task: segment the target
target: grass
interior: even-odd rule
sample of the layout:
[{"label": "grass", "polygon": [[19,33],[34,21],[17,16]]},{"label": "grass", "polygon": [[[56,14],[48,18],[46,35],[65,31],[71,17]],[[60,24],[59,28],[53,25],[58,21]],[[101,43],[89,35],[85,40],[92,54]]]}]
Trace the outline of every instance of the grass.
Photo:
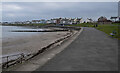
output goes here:
[{"label": "grass", "polygon": [[91,23],[80,23],[82,24],[78,24],[68,25],[65,26],[74,26],[85,27],[91,27],[95,26]]},{"label": "grass", "polygon": [[[120,27],[120,23],[107,24],[99,25],[97,26],[99,27],[94,27],[95,26],[91,23],[84,23],[80,24],[68,25],[69,26],[73,26],[86,27],[93,27],[97,29],[104,32],[110,36],[116,38],[120,40],[120,33],[119,29]],[[117,33],[113,36],[112,36],[109,34],[113,32],[114,31]]]},{"label": "grass", "polygon": [[113,36],[112,37],[116,38],[120,40],[120,32],[119,31],[120,23],[118,24],[113,24],[111,25],[107,24],[101,25],[97,25],[99,26],[95,28],[97,29],[104,32],[110,36],[112,36],[109,34],[112,33],[114,31],[117,33]]}]

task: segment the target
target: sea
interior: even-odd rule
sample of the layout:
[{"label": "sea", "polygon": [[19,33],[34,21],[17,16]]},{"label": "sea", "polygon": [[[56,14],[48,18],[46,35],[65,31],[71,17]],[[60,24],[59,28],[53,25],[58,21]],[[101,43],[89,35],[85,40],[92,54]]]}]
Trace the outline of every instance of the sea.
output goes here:
[{"label": "sea", "polygon": [[[13,32],[11,31],[22,30],[33,30],[40,31],[41,29],[41,31],[45,29],[37,28],[30,27],[20,26],[0,26],[0,65],[4,59],[1,61],[1,57],[5,57],[9,55],[2,55],[2,45],[5,45],[1,43],[5,41],[7,41],[8,39],[12,39],[11,40],[16,38],[27,37],[38,34],[39,33],[40,34],[44,34],[44,32]],[[15,53],[13,54],[8,54],[11,55],[18,54],[20,53]]]},{"label": "sea", "polygon": [[13,32],[11,31],[20,30],[44,30],[40,28],[41,29],[37,28],[33,28],[20,26],[0,26],[1,29],[2,27],[2,34],[1,32],[2,36],[2,40],[5,40],[9,38],[10,39],[17,37],[18,38],[25,36],[29,36],[34,35],[39,33],[43,33],[41,32]]}]

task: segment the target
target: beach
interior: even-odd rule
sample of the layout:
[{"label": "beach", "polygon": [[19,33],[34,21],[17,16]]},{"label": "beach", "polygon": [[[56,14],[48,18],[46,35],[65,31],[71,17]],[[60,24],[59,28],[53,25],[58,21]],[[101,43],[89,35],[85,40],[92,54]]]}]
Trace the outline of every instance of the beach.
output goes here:
[{"label": "beach", "polygon": [[29,36],[24,36],[17,38],[16,37],[11,39],[11,38],[6,39],[8,40],[3,40],[2,43],[2,53],[3,57],[5,55],[11,55],[21,53],[25,53],[26,54],[30,53],[34,53],[41,49],[43,47],[44,47],[58,39],[64,36],[68,33],[70,32],[44,32],[46,33],[41,33],[43,34],[39,33]]}]

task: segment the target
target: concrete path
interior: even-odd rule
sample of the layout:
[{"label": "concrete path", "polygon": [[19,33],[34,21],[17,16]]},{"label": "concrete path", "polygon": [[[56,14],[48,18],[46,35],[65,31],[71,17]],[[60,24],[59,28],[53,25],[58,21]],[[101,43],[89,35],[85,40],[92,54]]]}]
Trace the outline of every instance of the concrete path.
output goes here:
[{"label": "concrete path", "polygon": [[100,31],[95,29],[96,28],[86,28],[88,27],[84,28],[83,32],[66,48],[65,49],[65,50],[58,54],[52,59],[45,64],[45,65],[40,68],[37,69],[37,71],[114,71],[118,69],[117,67],[118,65],[117,61],[118,55],[118,43],[116,39],[113,39],[109,37],[104,33]]}]

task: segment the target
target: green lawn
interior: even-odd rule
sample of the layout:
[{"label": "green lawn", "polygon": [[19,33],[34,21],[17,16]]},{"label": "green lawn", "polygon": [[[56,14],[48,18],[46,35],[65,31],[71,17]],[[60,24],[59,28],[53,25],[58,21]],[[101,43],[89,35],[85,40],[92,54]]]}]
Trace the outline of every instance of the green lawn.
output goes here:
[{"label": "green lawn", "polygon": [[81,23],[83,24],[79,24],[67,25],[65,26],[74,26],[85,27],[91,27],[95,26],[91,23]]},{"label": "green lawn", "polygon": [[116,24],[108,25],[110,24],[106,24],[102,25],[97,25],[99,26],[95,28],[97,29],[104,32],[110,36],[111,36],[110,33],[112,33],[114,31],[117,33],[113,36],[111,37],[118,38],[120,41],[120,34],[119,30],[120,24]]},{"label": "green lawn", "polygon": [[94,27],[95,26],[91,23],[84,23],[80,24],[68,25],[69,26],[73,26],[86,27],[93,27],[97,29],[104,32],[110,36],[111,36],[110,33],[112,33],[114,31],[117,33],[113,36],[111,37],[118,38],[120,41],[120,30],[119,32],[120,23],[114,23],[110,25],[111,24],[108,24],[98,25],[98,27]]}]

